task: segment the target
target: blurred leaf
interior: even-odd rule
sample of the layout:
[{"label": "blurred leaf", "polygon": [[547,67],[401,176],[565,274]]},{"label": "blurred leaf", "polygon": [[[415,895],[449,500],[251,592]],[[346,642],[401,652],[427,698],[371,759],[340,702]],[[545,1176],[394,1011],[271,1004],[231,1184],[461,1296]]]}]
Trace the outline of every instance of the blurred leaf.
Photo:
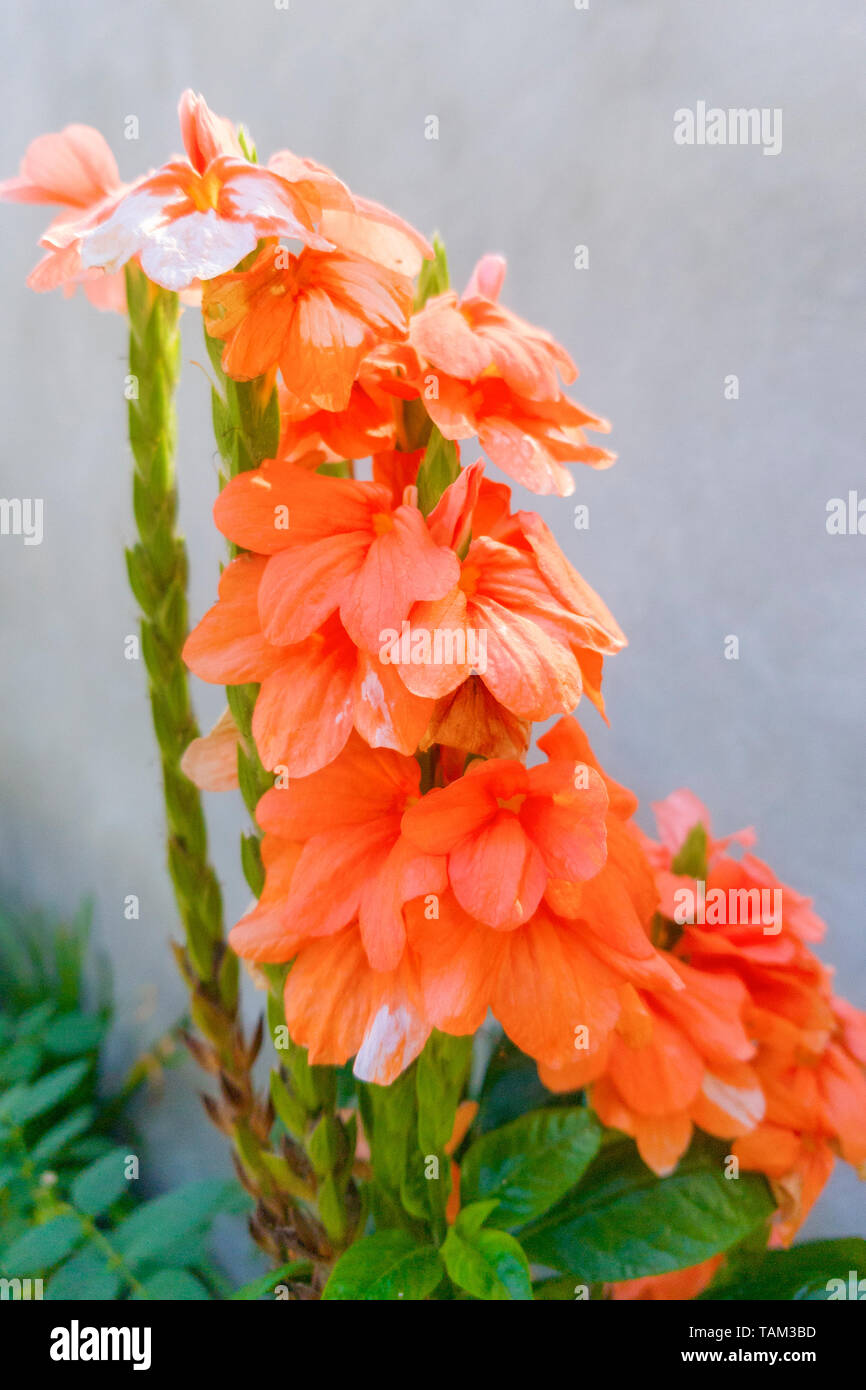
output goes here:
[{"label": "blurred leaf", "polygon": [[113,1148],[78,1174],[71,1185],[70,1198],[73,1205],[80,1211],[91,1216],[99,1216],[109,1209],[130,1188],[124,1173],[127,1156],[126,1149]]},{"label": "blurred leaf", "polygon": [[74,1111],[44,1133],[31,1152],[31,1161],[35,1169],[39,1169],[63,1151],[67,1145],[88,1129],[97,1114],[94,1106],[85,1106]]},{"label": "blurred leaf", "polygon": [[72,1255],[51,1277],[44,1292],[45,1299],[57,1301],[114,1301],[121,1290],[121,1278],[117,1271],[110,1268],[103,1252],[91,1244]]},{"label": "blurred leaf", "polygon": [[85,1052],[95,1050],[99,1045],[105,1033],[107,1024],[105,1019],[99,1015],[76,1012],[70,1012],[55,1019],[48,1025],[43,1034],[44,1045],[49,1051],[62,1056],[77,1056]]},{"label": "blurred leaf", "polygon": [[41,1036],[48,1022],[56,1012],[54,1003],[50,1000],[46,1000],[21,1013],[16,1020],[15,1029],[17,1036],[21,1039],[35,1039]]},{"label": "blurred leaf", "polygon": [[702,823],[698,822],[690,830],[683,844],[671,863],[671,873],[678,875],[682,875],[704,881],[707,875],[708,845],[708,837],[706,829]]},{"label": "blurred leaf", "polygon": [[[854,1271],[856,1287],[861,1277],[866,1279],[866,1240],[854,1237],[807,1242],[787,1250],[774,1250],[751,1256],[748,1263],[722,1272],[717,1282],[701,1296],[701,1301],[834,1301],[831,1296],[843,1300],[852,1298],[849,1275]],[[854,1298],[866,1298],[866,1285],[861,1293],[855,1286]],[[834,1281],[843,1281],[831,1289],[827,1286]]]},{"label": "blurred leaf", "polygon": [[5,1095],[0,1103],[0,1120],[15,1126],[20,1126],[53,1108],[73,1093],[91,1068],[91,1060],[80,1060],[66,1065],[50,1072],[31,1085],[16,1087]]},{"label": "blurred leaf", "polygon": [[22,1039],[0,1056],[0,1086],[8,1086],[21,1082],[30,1082],[39,1069],[44,1051],[38,1042]]},{"label": "blurred leaf", "polygon": [[146,1202],[120,1225],[114,1236],[114,1247],[128,1265],[133,1267],[156,1257],[175,1242],[221,1211],[236,1210],[249,1205],[249,1201],[236,1184],[207,1179],[195,1182]]},{"label": "blurred leaf", "polygon": [[[202,1282],[187,1270],[175,1269],[160,1271],[144,1282],[143,1287],[148,1298],[163,1301],[206,1301],[210,1299],[210,1294]],[[142,1296],[135,1292],[132,1298],[138,1301]]]},{"label": "blurred leaf", "polygon": [[85,1236],[78,1218],[71,1215],[61,1215],[42,1225],[34,1226],[21,1236],[4,1252],[2,1256],[4,1275],[11,1278],[43,1274],[68,1255]]}]

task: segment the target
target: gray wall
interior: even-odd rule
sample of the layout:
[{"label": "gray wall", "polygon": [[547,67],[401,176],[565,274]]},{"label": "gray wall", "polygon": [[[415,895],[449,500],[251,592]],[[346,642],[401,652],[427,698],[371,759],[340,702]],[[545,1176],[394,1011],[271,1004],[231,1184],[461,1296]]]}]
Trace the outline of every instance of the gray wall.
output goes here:
[{"label": "gray wall", "polygon": [[[331,165],[355,187],[446,238],[457,284],[485,249],[508,254],[507,302],[557,334],[582,364],[579,398],[612,419],[619,464],[608,474],[579,471],[575,498],[540,503],[572,560],[607,599],[632,641],[608,667],[609,732],[589,713],[600,756],[648,802],[687,782],[712,805],[718,830],[756,824],[762,851],[784,879],[812,895],[830,926],[825,951],[849,997],[865,1002],[863,804],[864,538],[826,535],[825,503],[863,482],[864,13],[859,0],[593,0],[584,12],[567,0],[293,1],[287,13],[265,0],[113,4],[100,0],[20,6],[4,0],[0,172],[12,174],[30,138],[74,120],[96,124],[111,141],[127,178],[179,148],[174,105],[185,85],[204,91],[213,108],[249,125],[263,153],[284,145]],[[26,900],[67,907],[95,892],[97,934],[114,962],[121,1012],[113,1054],[117,1067],[182,1008],[183,995],[165,946],[175,922],[163,868],[158,777],[140,665],[123,661],[123,636],[136,628],[121,555],[131,530],[123,397],[124,326],[80,300],[32,296],[23,285],[45,215],[38,209],[2,209],[2,495],[45,498],[45,539],[40,548],[2,539],[2,883]],[[180,465],[184,518],[193,554],[192,609],[197,616],[210,601],[221,549],[208,517],[216,480],[198,322],[185,321]],[[171,1074],[163,1101],[143,1106],[158,1182],[225,1168],[223,1144],[190,1107],[195,1078],[190,1068]],[[674,110],[696,104],[783,108],[783,150],[773,159],[754,147],[677,147],[672,138]],[[840,1170],[808,1227],[816,1235],[864,1229],[862,1198],[851,1174]],[[234,851],[242,813],[233,799],[212,799],[215,848],[233,915],[246,905]],[[141,895],[142,921],[124,922],[123,896]],[[218,691],[196,692],[204,720],[218,712]],[[576,501],[591,506],[589,533],[572,529]],[[123,141],[124,117],[139,116],[140,141]],[[740,661],[723,659],[725,635],[739,635]],[[589,270],[573,269],[575,244],[589,246]],[[439,116],[439,142],[424,140],[425,116]],[[724,400],[723,379],[739,376],[739,400]]]}]

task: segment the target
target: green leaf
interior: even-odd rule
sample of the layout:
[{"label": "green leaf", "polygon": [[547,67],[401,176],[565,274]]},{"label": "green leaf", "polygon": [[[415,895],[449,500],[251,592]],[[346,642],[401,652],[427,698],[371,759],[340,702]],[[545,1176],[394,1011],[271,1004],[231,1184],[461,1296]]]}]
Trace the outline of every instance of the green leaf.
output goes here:
[{"label": "green leaf", "polygon": [[555,1097],[544,1087],[539,1078],[536,1062],[519,1051],[507,1038],[502,1038],[490,1058],[484,1080],[475,1127],[481,1133],[497,1128],[529,1111],[544,1108],[550,1109],[562,1104],[566,1106],[573,1105],[578,1092]]},{"label": "green leaf", "polygon": [[285,1264],[277,1270],[269,1271],[232,1293],[230,1299],[236,1301],[251,1301],[259,1299],[272,1292],[276,1286],[293,1280],[310,1272],[312,1266],[310,1261],[294,1261]]},{"label": "green leaf", "polygon": [[0,1086],[5,1087],[23,1082],[29,1082],[39,1070],[44,1051],[38,1042],[22,1039],[9,1048],[0,1059]]},{"label": "green leaf", "polygon": [[[209,1301],[210,1294],[203,1284],[188,1270],[173,1269],[160,1271],[144,1282],[143,1287],[148,1299],[162,1301]],[[141,1300],[142,1295],[137,1292],[133,1294],[133,1300]]]},{"label": "green leaf", "polygon": [[438,234],[434,234],[432,242],[434,255],[432,259],[424,261],[420,270],[414,303],[415,311],[419,310],[431,296],[438,295],[449,288],[449,274],[445,246]]},{"label": "green leaf", "polygon": [[453,1037],[434,1030],[419,1057],[416,1070],[416,1090],[418,1106],[418,1139],[422,1153],[440,1153],[449,1140],[454,1126],[455,1112],[467,1078],[472,1056],[472,1037]]},{"label": "green leaf", "polygon": [[748,1262],[724,1271],[717,1283],[700,1296],[702,1301],[832,1301],[866,1297],[866,1284],[859,1290],[859,1278],[866,1278],[866,1240],[858,1238],[806,1242],[787,1250],[774,1250],[751,1256]]},{"label": "green leaf", "polygon": [[57,1301],[112,1301],[117,1298],[122,1282],[118,1272],[110,1268],[102,1251],[92,1246],[87,1246],[68,1259],[52,1276],[45,1289],[45,1299]]},{"label": "green leaf", "polygon": [[108,1210],[129,1188],[124,1170],[128,1154],[124,1149],[114,1148],[86,1168],[75,1177],[70,1190],[71,1203],[80,1211],[87,1215],[98,1216]]},{"label": "green leaf", "polygon": [[690,830],[683,844],[671,864],[671,873],[688,876],[700,880],[705,880],[707,875],[708,837],[706,829],[702,823],[698,822]]},{"label": "green leaf", "polygon": [[457,1234],[471,1239],[483,1226],[499,1205],[498,1199],[493,1198],[489,1200],[473,1202],[462,1206],[457,1216],[456,1223]]},{"label": "green leaf", "polygon": [[495,1197],[499,1202],[493,1221],[494,1226],[510,1229],[518,1227],[540,1216],[563,1197],[580,1179],[597,1152],[601,1141],[601,1128],[586,1108],[573,1107],[534,1111],[480,1137],[468,1151],[461,1166],[461,1199],[466,1202]]},{"label": "green leaf", "polygon": [[533,1301],[529,1267],[526,1255],[516,1239],[503,1231],[480,1229],[472,1231],[472,1221],[450,1228],[440,1252],[452,1282],[475,1298],[487,1301]]},{"label": "green leaf", "polygon": [[697,1141],[672,1176],[659,1180],[643,1162],[630,1141],[606,1145],[578,1188],[521,1233],[521,1240],[531,1260],[580,1277],[585,1282],[627,1280],[689,1267],[731,1247],[772,1214],[775,1205],[764,1178],[747,1172],[735,1179],[726,1179],[723,1172],[725,1146]]},{"label": "green leaf", "polygon": [[53,1108],[72,1094],[89,1071],[91,1064],[90,1059],[73,1062],[48,1073],[30,1086],[18,1087],[7,1093],[0,1104],[0,1119],[11,1125],[20,1126]]},{"label": "green leaf", "polygon": [[371,1159],[376,1179],[389,1194],[398,1198],[403,1180],[410,1168],[410,1154],[412,1163],[421,1162],[416,1139],[417,1134],[415,1072],[414,1065],[405,1071],[389,1086],[380,1086],[373,1083],[362,1085],[361,1098],[365,1109],[364,1124],[371,1146]]},{"label": "green leaf", "polygon": [[301,1138],[305,1135],[307,1120],[307,1112],[305,1107],[289,1090],[280,1074],[275,1069],[270,1072],[270,1093],[275,1112],[289,1133]]},{"label": "green leaf", "polygon": [[55,1004],[51,999],[38,1003],[18,1016],[15,1026],[16,1035],[20,1038],[34,1039],[41,1036],[47,1023],[55,1012]]},{"label": "green leaf", "polygon": [[534,1301],[576,1301],[576,1289],[583,1289],[584,1285],[577,1285],[573,1276],[569,1275],[561,1277],[545,1279],[533,1286]]},{"label": "green leaf", "polygon": [[70,1012],[52,1021],[41,1036],[45,1046],[49,1051],[62,1056],[75,1056],[96,1049],[103,1038],[106,1028],[106,1020],[98,1014],[87,1014],[79,1012]]},{"label": "green leaf", "polygon": [[380,1231],[355,1243],[347,1250],[335,1265],[322,1296],[324,1300],[381,1301],[421,1301],[431,1294],[441,1280],[443,1272],[438,1252],[433,1248],[420,1245],[404,1231]]},{"label": "green leaf", "polygon": [[116,1231],[113,1242],[116,1250],[131,1267],[157,1257],[164,1250],[221,1211],[238,1210],[240,1200],[247,1201],[235,1184],[211,1180],[202,1180],[150,1200],[138,1208]]},{"label": "green leaf", "polygon": [[3,1269],[6,1277],[23,1277],[34,1274],[43,1274],[66,1257],[85,1236],[78,1218],[71,1215],[61,1215],[42,1225],[33,1227],[15,1241],[3,1254]]},{"label": "green leaf", "polygon": [[34,1168],[39,1169],[61,1153],[65,1147],[88,1129],[95,1119],[96,1111],[93,1106],[85,1106],[73,1112],[48,1130],[40,1139],[33,1149],[30,1156]]},{"label": "green leaf", "polygon": [[456,445],[451,441],[445,439],[434,425],[431,431],[427,446],[417,474],[418,502],[421,512],[426,516],[432,511],[446,489],[457,477],[460,471],[459,457]]},{"label": "green leaf", "polygon": [[167,1269],[205,1267],[211,1262],[210,1249],[212,1230],[212,1217],[199,1224],[191,1230],[184,1231],[182,1235],[168,1244],[159,1247],[153,1258],[145,1258],[136,1265],[136,1271],[139,1278],[149,1277],[163,1268]]}]

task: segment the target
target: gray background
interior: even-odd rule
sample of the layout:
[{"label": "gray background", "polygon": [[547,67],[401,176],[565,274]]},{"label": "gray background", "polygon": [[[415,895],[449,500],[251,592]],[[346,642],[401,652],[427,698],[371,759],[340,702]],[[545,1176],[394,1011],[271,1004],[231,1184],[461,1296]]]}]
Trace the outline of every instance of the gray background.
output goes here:
[{"label": "gray background", "polygon": [[[287,13],[265,0],[4,4],[0,172],[12,175],[30,138],[78,120],[102,129],[128,178],[180,148],[174,106],[185,85],[203,91],[214,109],[248,125],[264,155],[283,145],[330,165],[358,191],[386,202],[426,231],[442,230],[458,286],[486,249],[508,254],[507,303],[555,332],[582,365],[577,398],[612,420],[619,464],[603,475],[579,468],[574,499],[535,501],[586,578],[604,595],[632,641],[608,667],[609,732],[590,710],[586,724],[605,763],[648,802],[687,782],[712,806],[717,831],[756,824],[760,850],[783,878],[813,896],[829,927],[824,956],[838,967],[841,990],[865,1002],[863,806],[864,538],[826,535],[825,503],[863,480],[863,230],[866,27],[861,0],[594,0],[581,12],[569,0],[293,1]],[[117,1070],[184,1006],[166,943],[175,921],[163,866],[161,802],[141,665],[123,660],[123,637],[137,627],[121,555],[132,536],[123,396],[124,324],[76,299],[32,295],[24,286],[44,211],[2,208],[2,495],[45,498],[43,546],[2,538],[2,885],[23,900],[67,909],[95,893],[97,937],[113,959],[120,1011],[112,1058]],[[197,617],[211,601],[221,546],[209,519],[216,478],[199,322],[185,316],[180,460],[183,518],[193,554],[192,611]],[[190,1065],[170,1075],[163,1098],[142,1103],[153,1185],[227,1169],[226,1151],[191,1099],[198,1082]],[[783,108],[783,152],[773,159],[754,147],[682,148],[673,144],[673,111],[703,99],[710,105]],[[236,798],[210,798],[214,842],[233,917],[246,906],[234,848],[243,816]],[[807,1228],[812,1235],[864,1229],[863,1192],[841,1166]],[[199,686],[195,695],[204,721],[219,713],[219,692]],[[572,529],[573,503],[590,504],[590,532]],[[142,920],[124,922],[123,897],[141,895]],[[740,661],[723,659],[725,635],[739,635]],[[123,140],[124,118],[139,116],[140,141]],[[723,399],[726,374],[739,375],[740,400]],[[575,244],[589,246],[590,269],[573,269]],[[425,116],[440,118],[439,142],[424,140]]]}]

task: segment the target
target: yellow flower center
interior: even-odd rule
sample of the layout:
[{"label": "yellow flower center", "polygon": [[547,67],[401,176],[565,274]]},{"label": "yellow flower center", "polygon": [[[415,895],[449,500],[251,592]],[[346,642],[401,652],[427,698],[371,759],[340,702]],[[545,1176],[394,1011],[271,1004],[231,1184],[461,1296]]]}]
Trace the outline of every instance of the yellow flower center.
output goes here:
[{"label": "yellow flower center", "polygon": [[189,196],[198,211],[203,212],[217,208],[222,185],[218,175],[212,172],[201,176],[192,183],[189,189]]}]

